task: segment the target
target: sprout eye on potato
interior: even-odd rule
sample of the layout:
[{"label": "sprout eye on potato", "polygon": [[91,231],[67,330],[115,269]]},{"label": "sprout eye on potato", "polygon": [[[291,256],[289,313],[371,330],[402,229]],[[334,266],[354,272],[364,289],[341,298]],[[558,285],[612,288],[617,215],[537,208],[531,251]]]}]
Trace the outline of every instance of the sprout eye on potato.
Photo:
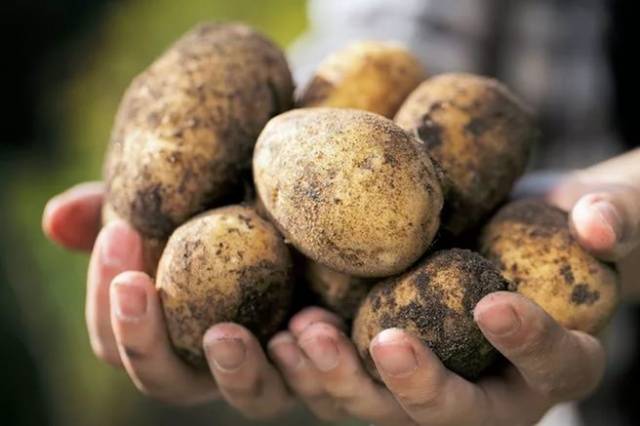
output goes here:
[{"label": "sprout eye on potato", "polygon": [[271,120],[260,135],[254,151],[253,170],[257,193],[274,224],[295,247],[311,259],[339,272],[362,277],[386,276],[401,272],[418,259],[429,247],[439,227],[439,215],[443,204],[442,193],[436,171],[425,149],[391,121],[379,115],[359,110],[331,108],[309,108],[287,112]]},{"label": "sprout eye on potato", "polygon": [[566,213],[539,200],[522,200],[505,205],[484,228],[481,239],[481,252],[498,264],[504,275],[514,283],[517,291],[535,302],[564,327],[594,334],[598,332],[606,325],[617,305],[619,292],[616,274],[610,267],[599,261],[581,247],[571,234]]},{"label": "sprout eye on potato", "polygon": [[284,319],[289,307],[293,286],[291,278],[291,259],[286,245],[273,226],[258,216],[253,209],[241,206],[230,206],[209,211],[197,216],[175,230],[169,240],[159,263],[156,284],[162,301],[170,338],[178,353],[195,366],[206,366],[202,348],[202,339],[207,329],[217,323],[229,321],[238,323],[246,327],[264,342],[273,334]]},{"label": "sprout eye on potato", "polygon": [[314,75],[299,97],[297,104],[300,107],[337,107],[359,109],[378,113],[388,118],[392,118],[406,97],[426,76],[424,68],[418,59],[409,51],[401,45],[396,43],[375,41],[364,41],[353,43],[327,57],[319,66]]},{"label": "sprout eye on potato", "polygon": [[492,292],[508,289],[508,283],[502,276],[495,265],[478,254],[468,250],[453,249],[438,252],[428,257],[403,275],[385,280],[374,287],[358,310],[353,326],[353,339],[370,373],[375,377],[380,377],[369,354],[370,341],[381,331],[388,328],[402,328],[422,340],[441,360],[446,367],[466,378],[475,379],[495,360],[497,352],[485,338],[473,319],[473,309],[481,298]]},{"label": "sprout eye on potato", "polygon": [[108,202],[117,215],[130,223],[147,238],[166,239],[175,228],[200,211],[220,204],[224,196],[239,183],[241,173],[249,168],[253,146],[259,133],[270,118],[291,106],[293,85],[286,60],[281,50],[261,34],[242,24],[204,24],[187,33],[131,83],[122,100],[115,122],[104,168]]},{"label": "sprout eye on potato", "polygon": [[519,100],[504,86],[495,80],[474,75],[453,73],[438,75],[425,81],[411,93],[396,115],[395,122],[424,142],[433,158],[441,167],[445,175],[444,186],[446,202],[443,217],[443,227],[456,236],[476,225],[502,201],[510,192],[514,182],[525,170],[530,149],[538,136],[538,132],[529,113]]}]

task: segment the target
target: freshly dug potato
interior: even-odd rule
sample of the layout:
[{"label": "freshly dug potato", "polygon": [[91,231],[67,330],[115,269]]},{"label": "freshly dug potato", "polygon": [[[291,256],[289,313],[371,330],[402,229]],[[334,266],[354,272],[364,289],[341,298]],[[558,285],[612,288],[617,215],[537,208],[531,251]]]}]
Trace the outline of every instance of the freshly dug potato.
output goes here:
[{"label": "freshly dug potato", "polygon": [[301,94],[297,103],[301,107],[324,106],[360,109],[373,112],[392,118],[408,94],[426,78],[424,67],[414,55],[400,44],[388,42],[370,41],[362,41],[353,43],[326,58],[319,66],[316,72]]},{"label": "freshly dug potato", "polygon": [[235,24],[203,24],[186,34],[131,83],[121,103],[116,119],[104,169],[108,192],[106,197],[116,213],[130,223],[145,236],[158,239],[167,238],[175,228],[197,213],[209,207],[219,205],[223,196],[239,182],[242,171],[249,168],[253,145],[260,131],[271,117],[289,108],[292,101],[293,86],[287,63],[281,50],[265,37],[245,25]]},{"label": "freshly dug potato", "polygon": [[610,268],[585,251],[571,235],[566,213],[539,200],[522,200],[505,205],[484,228],[481,239],[481,252],[498,264],[504,276],[512,280],[518,292],[534,301],[562,325],[568,328],[595,334],[605,326],[616,308],[619,296],[619,289],[616,273]]},{"label": "freshly dug potato", "polygon": [[354,316],[360,304],[364,299],[375,282],[373,279],[360,278],[337,272],[316,262],[307,259],[305,265],[305,276],[312,290],[324,305],[336,313],[342,318],[347,321],[351,320]]},{"label": "freshly dug potato", "polygon": [[451,249],[437,252],[424,260],[411,270],[398,277],[388,279],[375,286],[359,309],[353,324],[353,339],[369,371],[374,377],[380,378],[369,352],[370,341],[381,331],[388,328],[402,328],[419,338],[439,357],[446,367],[466,378],[475,379],[495,360],[497,352],[484,337],[473,318],[473,310],[478,301],[489,293],[508,289],[508,283],[502,276],[494,264],[472,251],[460,249]]},{"label": "freshly dug potato", "polygon": [[360,277],[386,276],[401,272],[418,259],[429,247],[439,226],[439,215],[443,202],[440,184],[434,167],[426,150],[404,131],[380,115],[358,110],[330,108],[309,108],[288,112],[271,120],[260,135],[254,152],[253,169],[257,192],[270,218],[291,243],[306,256],[336,271]]},{"label": "freshly dug potato", "polygon": [[205,366],[202,345],[203,336],[207,329],[216,323],[228,321],[239,323],[255,333],[257,337],[264,341],[275,332],[287,313],[292,295],[291,264],[289,252],[281,237],[272,225],[258,216],[254,210],[248,207],[236,205],[212,210],[197,216],[175,230],[168,242],[159,264],[156,283],[162,300],[166,320],[171,340],[178,353],[195,366]]},{"label": "freshly dug potato", "polygon": [[395,117],[395,122],[424,142],[433,158],[441,167],[446,177],[444,187],[446,200],[443,215],[443,227],[456,236],[477,224],[499,204],[510,192],[514,182],[525,171],[530,149],[538,135],[538,131],[526,107],[504,86],[495,80],[469,74],[442,74],[427,80],[411,93]]}]

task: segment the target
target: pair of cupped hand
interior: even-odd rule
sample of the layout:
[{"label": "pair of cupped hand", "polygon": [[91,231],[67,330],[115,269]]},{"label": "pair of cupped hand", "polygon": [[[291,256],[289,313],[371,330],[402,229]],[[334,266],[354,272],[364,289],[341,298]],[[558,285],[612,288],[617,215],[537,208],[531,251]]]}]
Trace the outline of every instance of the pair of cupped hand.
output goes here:
[{"label": "pair of cupped hand", "polygon": [[[101,229],[100,214],[105,190],[101,183],[84,183],[50,199],[43,216],[43,228],[51,240],[67,248],[92,252],[87,279],[86,318],[91,345],[99,359],[126,370],[138,390],[159,400],[179,404],[195,404],[222,398],[247,417],[262,419],[282,415],[299,399],[319,418],[326,420],[354,417],[378,425],[513,425],[534,423],[555,403],[584,397],[595,389],[604,373],[605,355],[599,340],[587,334],[562,328],[534,303],[516,293],[500,292],[488,295],[476,305],[473,317],[488,340],[511,362],[501,372],[472,383],[451,372],[418,340],[399,329],[383,330],[371,343],[370,352],[385,385],[378,383],[367,374],[341,320],[331,312],[317,307],[305,308],[291,319],[286,330],[275,335],[264,350],[250,331],[234,323],[219,323],[208,330],[202,342],[211,371],[197,371],[182,362],[171,348],[164,322],[160,301],[151,278],[142,272],[142,238],[125,222],[115,221]],[[597,166],[569,176],[545,194],[549,202],[569,211],[575,236],[584,247],[604,260],[621,261],[640,243],[640,149]]]}]

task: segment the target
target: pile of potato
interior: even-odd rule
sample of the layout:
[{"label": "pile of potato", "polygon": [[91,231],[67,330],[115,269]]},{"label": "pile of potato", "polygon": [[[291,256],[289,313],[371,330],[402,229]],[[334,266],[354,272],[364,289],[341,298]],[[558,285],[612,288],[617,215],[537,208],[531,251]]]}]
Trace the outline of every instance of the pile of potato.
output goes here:
[{"label": "pile of potato", "polygon": [[320,302],[353,323],[353,339],[374,378],[377,374],[367,351],[371,339],[384,328],[401,327],[421,338],[449,368],[468,378],[478,377],[497,355],[473,321],[472,308],[486,293],[503,290],[517,291],[537,302],[564,326],[596,334],[605,324],[616,306],[618,290],[614,271],[581,249],[570,234],[566,214],[533,199],[509,203],[491,216],[506,200],[516,179],[523,173],[538,132],[527,108],[505,87],[495,80],[470,74],[447,74],[428,77],[421,63],[401,45],[379,42],[358,42],[328,57],[296,98],[285,54],[263,35],[242,24],[202,24],[185,35],[133,81],[124,96],[116,118],[104,170],[108,190],[103,219],[123,218],[142,234],[147,272],[154,275],[164,308],[169,334],[177,352],[194,366],[203,366],[202,335],[212,324],[230,320],[246,326],[265,342],[293,312],[293,294],[309,288]]}]

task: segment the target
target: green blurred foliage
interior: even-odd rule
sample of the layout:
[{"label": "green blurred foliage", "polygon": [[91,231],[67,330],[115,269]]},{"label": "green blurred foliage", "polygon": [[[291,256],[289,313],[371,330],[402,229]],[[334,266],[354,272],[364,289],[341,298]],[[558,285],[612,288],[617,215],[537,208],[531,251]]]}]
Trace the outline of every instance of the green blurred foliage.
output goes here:
[{"label": "green blurred foliage", "polygon": [[[58,142],[54,155],[47,158],[35,152],[14,160],[2,173],[6,176],[3,194],[4,214],[9,222],[6,230],[8,241],[3,241],[7,274],[17,299],[20,319],[26,326],[31,350],[37,358],[52,412],[52,423],[65,425],[162,424],[202,424],[234,425],[245,423],[223,403],[196,409],[173,409],[147,399],[137,392],[123,373],[97,361],[91,352],[84,324],[84,299],[87,256],[67,252],[54,246],[43,238],[39,225],[42,210],[48,198],[77,182],[99,179],[102,158],[120,96],[134,75],[141,71],[173,41],[197,22],[210,19],[244,21],[265,32],[284,47],[306,26],[304,0],[196,0],[186,1],[160,0],[137,0],[111,5],[105,12],[99,26],[73,45],[74,77],[48,90],[41,106],[56,124]],[[273,424],[313,424],[301,409],[287,419]]]}]

